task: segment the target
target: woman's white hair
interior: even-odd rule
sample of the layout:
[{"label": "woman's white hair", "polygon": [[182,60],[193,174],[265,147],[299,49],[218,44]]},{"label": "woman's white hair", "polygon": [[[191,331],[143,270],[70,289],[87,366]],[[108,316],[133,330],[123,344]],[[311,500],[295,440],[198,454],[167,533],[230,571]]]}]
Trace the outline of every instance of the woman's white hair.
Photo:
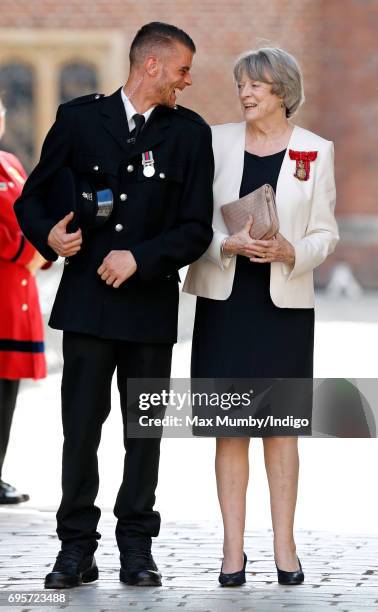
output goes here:
[{"label": "woman's white hair", "polygon": [[239,56],[234,66],[234,78],[237,83],[241,81],[246,75],[249,79],[268,83],[272,85],[272,93],[276,95],[282,99],[286,109],[286,117],[292,117],[305,100],[304,94],[302,73],[297,61],[291,54],[279,48],[271,47],[264,47],[256,50],[252,50],[245,52]]}]

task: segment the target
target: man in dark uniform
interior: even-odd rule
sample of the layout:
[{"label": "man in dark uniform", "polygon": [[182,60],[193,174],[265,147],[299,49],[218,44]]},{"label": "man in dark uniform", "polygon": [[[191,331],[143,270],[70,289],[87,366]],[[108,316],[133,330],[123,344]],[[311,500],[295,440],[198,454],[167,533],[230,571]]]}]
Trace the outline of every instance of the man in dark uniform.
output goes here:
[{"label": "man in dark uniform", "polygon": [[[116,368],[124,426],[125,471],[114,509],[117,519],[116,536],[121,555],[121,580],[127,584],[161,585],[161,577],[151,554],[151,537],[159,535],[160,514],[153,510],[158,473],[160,439],[133,439],[127,437],[126,378],[170,378],[172,345],[177,340],[178,269],[199,258],[211,241],[213,163],[210,128],[196,113],[176,105],[177,92],[192,84],[190,72],[195,46],[186,33],[171,25],[151,22],[137,33],[130,50],[130,74],[125,86],[108,97],[97,94],[77,99],[60,106],[56,120],[44,142],[40,161],[30,176],[15,209],[20,224],[26,236],[49,261],[63,255],[66,264],[50,318],[51,327],[63,330],[62,414],[64,434],[62,485],[63,495],[57,515],[57,531],[62,547],[52,572],[46,576],[46,588],[64,588],[96,580],[98,572],[93,555],[100,535],[97,531],[100,510],[94,504],[98,489],[97,451],[103,424],[110,410],[111,379]],[[55,174],[67,165],[75,174],[113,190],[114,206],[107,222],[94,229],[71,228],[76,216],[71,212],[57,222],[48,203]]]}]

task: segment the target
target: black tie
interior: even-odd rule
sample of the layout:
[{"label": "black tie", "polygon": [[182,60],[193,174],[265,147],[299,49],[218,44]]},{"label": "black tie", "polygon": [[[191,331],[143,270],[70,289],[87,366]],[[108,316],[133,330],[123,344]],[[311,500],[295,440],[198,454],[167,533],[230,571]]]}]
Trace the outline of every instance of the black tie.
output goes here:
[{"label": "black tie", "polygon": [[138,114],[139,113],[133,115],[133,119],[135,123],[135,128],[131,133],[134,143],[137,139],[139,134],[143,127],[145,123],[145,119],[144,115]]}]

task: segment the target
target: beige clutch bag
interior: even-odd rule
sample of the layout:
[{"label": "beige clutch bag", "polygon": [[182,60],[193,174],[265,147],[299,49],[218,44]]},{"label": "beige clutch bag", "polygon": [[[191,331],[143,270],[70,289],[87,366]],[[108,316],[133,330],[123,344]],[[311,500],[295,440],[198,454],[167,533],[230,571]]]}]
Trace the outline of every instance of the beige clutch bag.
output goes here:
[{"label": "beige clutch bag", "polygon": [[225,204],[221,208],[222,214],[230,235],[239,232],[246,224],[250,215],[253,217],[253,223],[250,234],[252,238],[258,240],[263,239],[267,240],[276,235],[279,230],[279,223],[277,213],[274,190],[268,183],[258,189],[235,201]]}]

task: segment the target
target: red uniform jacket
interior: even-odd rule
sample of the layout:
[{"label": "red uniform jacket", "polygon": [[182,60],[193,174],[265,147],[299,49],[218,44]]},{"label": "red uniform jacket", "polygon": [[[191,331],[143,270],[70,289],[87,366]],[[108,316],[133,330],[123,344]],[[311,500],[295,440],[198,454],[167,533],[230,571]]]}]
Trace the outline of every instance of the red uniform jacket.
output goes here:
[{"label": "red uniform jacket", "polygon": [[36,379],[45,377],[46,371],[43,336],[43,325],[35,279],[24,266],[34,257],[35,249],[24,237],[19,227],[13,209],[14,203],[21,193],[26,177],[25,171],[17,158],[9,153],[0,151],[0,378],[13,379],[32,378]]}]

